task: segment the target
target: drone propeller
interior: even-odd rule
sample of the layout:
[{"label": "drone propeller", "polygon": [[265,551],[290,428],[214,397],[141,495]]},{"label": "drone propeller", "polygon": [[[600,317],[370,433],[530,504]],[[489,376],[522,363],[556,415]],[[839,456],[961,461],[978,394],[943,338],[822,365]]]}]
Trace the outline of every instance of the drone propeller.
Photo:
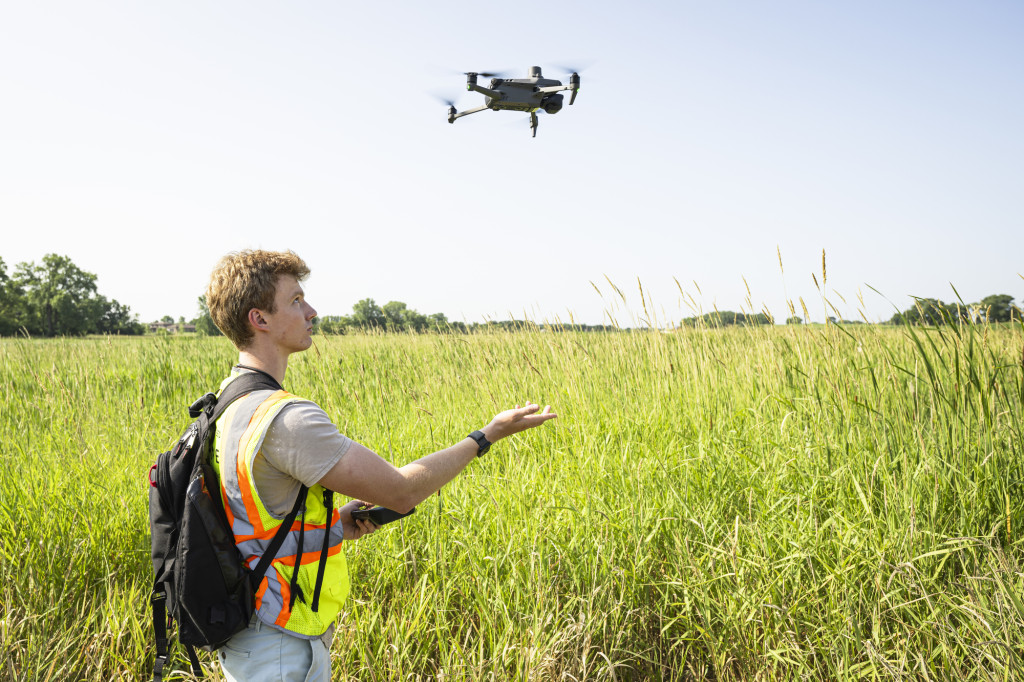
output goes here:
[{"label": "drone propeller", "polygon": [[591,63],[589,62],[583,65],[579,65],[579,68],[563,65],[552,65],[555,70],[569,74],[569,83],[572,87],[569,103],[570,107],[574,102],[576,97],[580,89],[580,85],[581,79],[579,73],[590,67]]},{"label": "drone propeller", "polygon": [[576,66],[568,66],[560,64],[550,64],[556,70],[567,74],[576,73],[580,73],[588,69],[592,66],[592,62],[585,62]]},{"label": "drone propeller", "polygon": [[448,108],[447,114],[449,123],[454,123],[456,117],[457,111],[455,104],[455,99],[435,92],[430,94],[433,98],[446,105]]},{"label": "drone propeller", "polygon": [[432,91],[427,93],[429,96],[448,107],[455,107],[457,100],[457,98],[461,96],[461,93],[453,95],[449,92],[444,90],[439,91]]},{"label": "drone propeller", "polygon": [[507,72],[461,72],[465,75],[470,76],[475,76],[487,78],[504,78]]}]

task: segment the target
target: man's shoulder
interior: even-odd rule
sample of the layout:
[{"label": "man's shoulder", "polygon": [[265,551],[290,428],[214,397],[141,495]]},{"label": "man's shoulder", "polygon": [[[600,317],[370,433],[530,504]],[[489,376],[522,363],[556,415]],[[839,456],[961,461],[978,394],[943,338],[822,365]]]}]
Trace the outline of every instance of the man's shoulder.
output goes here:
[{"label": "man's shoulder", "polygon": [[290,394],[288,401],[278,412],[273,421],[271,428],[281,428],[291,431],[301,431],[316,425],[329,424],[334,424],[325,411],[314,401]]},{"label": "man's shoulder", "polygon": [[288,394],[287,401],[280,413],[287,413],[292,419],[303,418],[329,418],[324,410],[315,401],[292,394]]}]

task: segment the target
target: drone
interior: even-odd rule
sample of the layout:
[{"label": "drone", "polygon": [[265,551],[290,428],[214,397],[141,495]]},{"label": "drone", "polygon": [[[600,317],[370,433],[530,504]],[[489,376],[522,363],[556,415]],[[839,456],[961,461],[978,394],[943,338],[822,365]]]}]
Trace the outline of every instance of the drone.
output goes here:
[{"label": "drone", "polygon": [[[505,79],[498,73],[466,72],[467,80],[467,90],[479,92],[485,96],[484,105],[461,112],[457,111],[453,102],[449,102],[448,121],[452,125],[456,119],[488,109],[495,111],[518,111],[530,113],[530,125],[535,138],[538,125],[537,110],[542,109],[548,114],[556,114],[561,110],[563,103],[562,91],[572,91],[568,105],[573,104],[580,87],[580,76],[574,71],[570,74],[568,85],[563,85],[561,81],[544,78],[540,66],[532,66],[529,70],[529,77],[520,79]],[[478,77],[491,78],[489,89],[478,84]]]}]

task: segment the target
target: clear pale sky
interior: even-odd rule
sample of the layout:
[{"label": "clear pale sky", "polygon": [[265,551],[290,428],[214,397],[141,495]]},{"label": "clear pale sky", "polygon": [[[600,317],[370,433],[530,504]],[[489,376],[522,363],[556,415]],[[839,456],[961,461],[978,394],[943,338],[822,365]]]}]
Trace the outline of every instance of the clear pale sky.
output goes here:
[{"label": "clear pale sky", "polygon": [[[399,300],[420,311],[468,321],[522,317],[630,324],[642,313],[638,277],[661,323],[689,315],[673,277],[703,310],[767,308],[784,320],[789,299],[803,298],[818,321],[825,310],[811,273],[821,282],[821,250],[827,253],[827,298],[849,319],[862,310],[873,321],[893,314],[888,299],[905,308],[913,295],[955,300],[951,282],[968,303],[997,292],[1024,299],[1024,6],[1019,2],[507,2],[247,2],[9,2],[0,10],[0,254],[9,269],[55,251],[98,276],[99,293],[128,305],[144,322],[166,315],[192,317],[212,267],[224,252],[251,247],[294,250],[311,265],[307,296],[321,314],[347,314],[358,299]],[[445,106],[430,95],[456,96],[459,110],[482,104],[482,95],[466,92],[463,71],[506,70],[520,78],[532,64],[557,78],[555,65],[586,66],[576,104],[542,120],[533,140],[525,114],[486,111],[448,125]],[[627,305],[616,303],[608,278],[625,293]]]}]

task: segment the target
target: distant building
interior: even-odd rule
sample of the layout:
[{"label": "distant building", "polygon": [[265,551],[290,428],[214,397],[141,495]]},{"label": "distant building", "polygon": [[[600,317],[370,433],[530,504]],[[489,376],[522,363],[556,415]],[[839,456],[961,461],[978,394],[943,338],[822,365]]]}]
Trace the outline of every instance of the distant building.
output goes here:
[{"label": "distant building", "polygon": [[194,333],[196,329],[195,325],[190,323],[182,323],[155,321],[148,324],[148,329],[150,333],[155,333],[161,329],[172,334],[181,332],[190,333]]}]

